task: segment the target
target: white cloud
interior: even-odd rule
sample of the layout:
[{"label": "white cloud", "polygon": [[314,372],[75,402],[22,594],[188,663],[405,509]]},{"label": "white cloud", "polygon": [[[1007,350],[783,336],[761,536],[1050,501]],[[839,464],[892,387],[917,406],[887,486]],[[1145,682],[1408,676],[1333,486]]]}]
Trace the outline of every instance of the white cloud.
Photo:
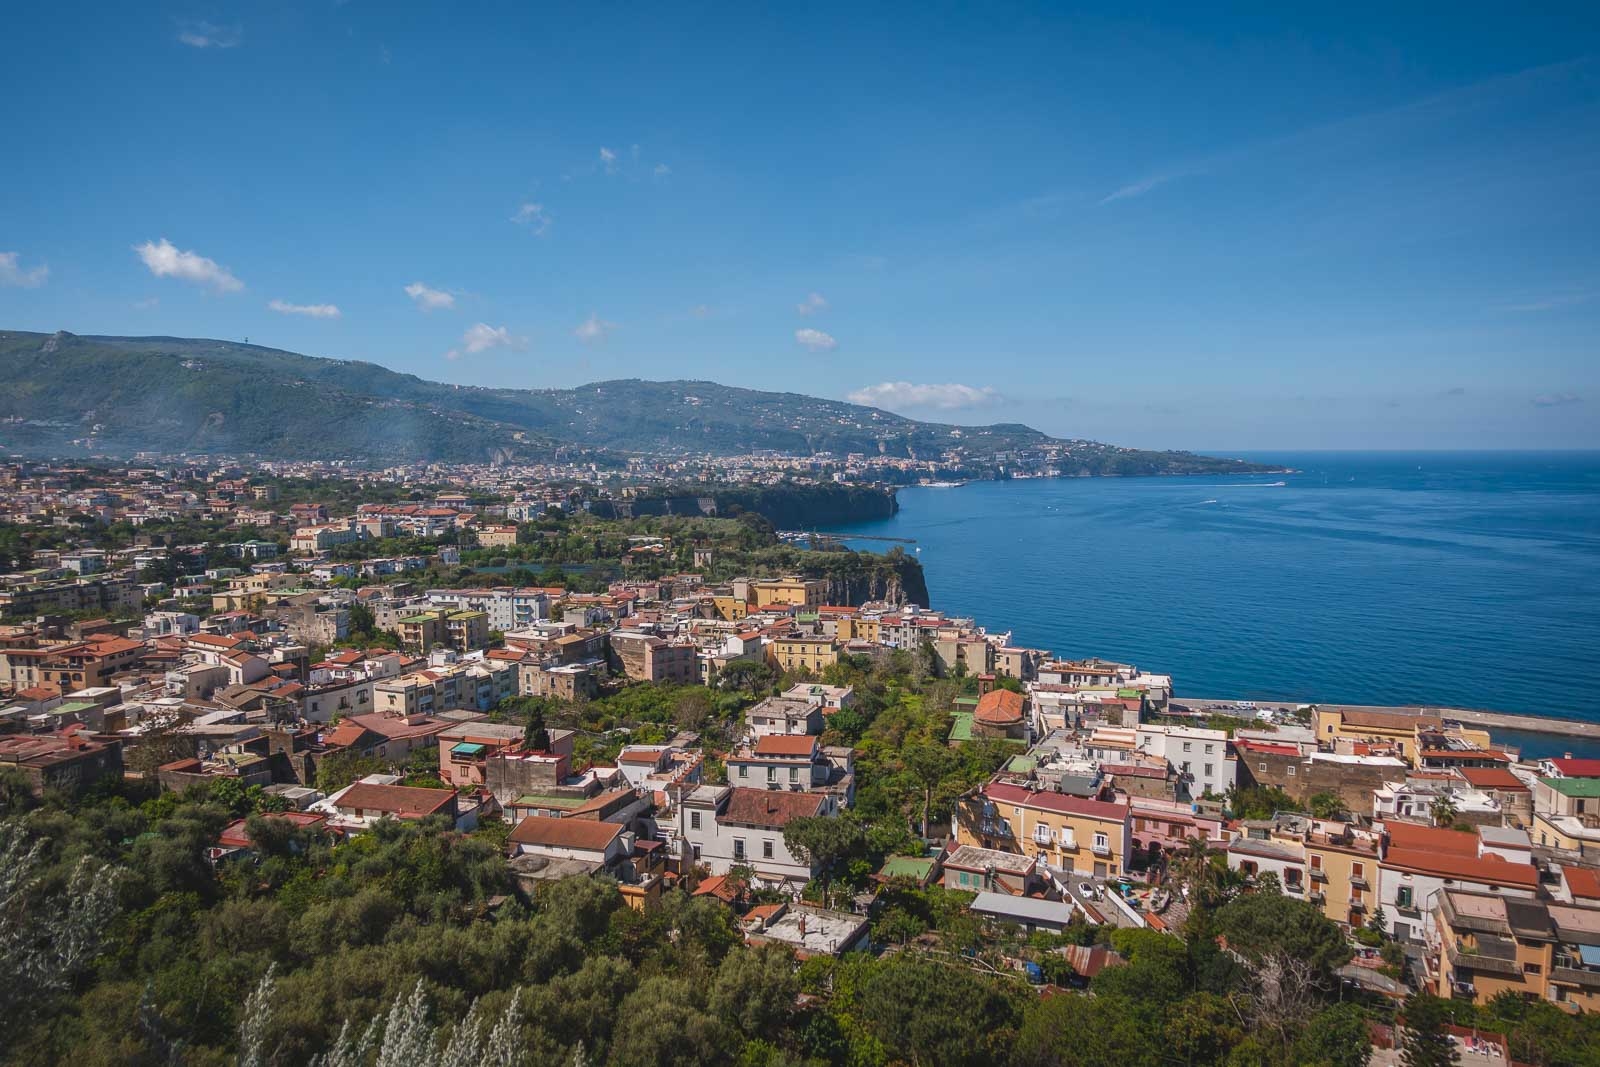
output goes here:
[{"label": "white cloud", "polygon": [[1170,180],[1170,175],[1155,176],[1121,187],[1103,198],[1098,202],[1102,205],[1125,199],[1141,196],[1155,189]]},{"label": "white cloud", "polygon": [[852,403],[895,410],[902,408],[919,408],[943,410],[953,410],[991,406],[1002,402],[1004,398],[990,386],[978,387],[958,383],[935,384],[918,384],[902,381],[880,383],[854,391],[847,396]]},{"label": "white cloud", "polygon": [[1564,406],[1582,403],[1582,398],[1576,394],[1568,393],[1558,393],[1556,394],[1542,394],[1534,397],[1531,403],[1541,408]]},{"label": "white cloud", "polygon": [[699,304],[691,308],[689,313],[693,318],[702,320],[709,319],[715,316],[716,312],[712,306],[705,304]]},{"label": "white cloud", "polygon": [[336,306],[331,304],[319,304],[299,305],[275,299],[270,301],[268,305],[269,309],[282,314],[289,314],[321,319],[333,319],[341,317],[340,309]]},{"label": "white cloud", "polygon": [[414,302],[419,309],[425,312],[441,309],[452,309],[455,305],[455,296],[449,292],[431,288],[419,281],[404,286],[404,291]]},{"label": "white cloud", "polygon": [[822,331],[809,328],[803,328],[795,331],[795,340],[804,347],[814,352],[832,351],[838,347],[838,342],[834,337]]},{"label": "white cloud", "polygon": [[210,259],[191,251],[179,250],[163,237],[159,243],[148,241],[133,248],[151,273],[158,277],[171,277],[209,287],[220,293],[243,290],[244,286],[229,270]]},{"label": "white cloud", "polygon": [[178,41],[191,47],[203,49],[211,48],[226,49],[235,47],[242,42],[242,26],[222,27],[206,21],[186,21],[179,24]]},{"label": "white cloud", "polygon": [[133,302],[133,307],[138,310],[149,310],[159,306],[159,297],[151,297]]},{"label": "white cloud", "polygon": [[20,264],[20,254],[16,252],[0,252],[0,286],[34,288],[43,284],[48,279],[49,269],[47,265],[40,265],[24,270]]},{"label": "white cloud", "polygon": [[468,354],[476,354],[490,349],[502,347],[521,348],[526,344],[526,339],[511,335],[506,327],[492,327],[485,323],[479,322],[468,328],[463,334],[458,348],[452,349],[445,354],[448,360],[457,360]]},{"label": "white cloud", "polygon": [[659,178],[668,177],[671,173],[671,168],[667,165],[662,163],[656,165],[653,169],[652,173],[654,177]]},{"label": "white cloud", "polygon": [[528,202],[522,204],[512,218],[514,222],[526,226],[537,236],[543,236],[550,226],[551,218],[541,203]]},{"label": "white cloud", "polygon": [[617,328],[617,324],[601,319],[596,312],[592,314],[572,332],[583,344],[595,344],[603,341],[611,332]]},{"label": "white cloud", "polygon": [[602,146],[599,150],[599,159],[607,174],[615,174],[617,167],[617,153],[606,147]]},{"label": "white cloud", "polygon": [[802,301],[796,305],[797,312],[803,316],[811,316],[827,309],[829,303],[822,295],[816,292],[812,292]]}]

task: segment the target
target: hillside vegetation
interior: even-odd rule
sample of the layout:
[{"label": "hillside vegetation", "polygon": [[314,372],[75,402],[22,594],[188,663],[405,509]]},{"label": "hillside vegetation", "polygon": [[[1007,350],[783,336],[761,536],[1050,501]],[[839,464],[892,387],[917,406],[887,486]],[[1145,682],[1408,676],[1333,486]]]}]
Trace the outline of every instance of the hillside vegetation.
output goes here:
[{"label": "hillside vegetation", "polygon": [[101,337],[0,331],[0,447],[32,454],[166,452],[213,452],[274,458],[339,458],[381,462],[427,460],[462,462],[549,454],[560,446],[610,453],[738,455],[764,449],[799,455],[859,453],[929,459],[956,447],[975,466],[1019,450],[1071,444],[1071,474],[1159,474],[1256,470],[1254,465],[1175,452],[1145,452],[1084,441],[1060,442],[1024,425],[970,427],[920,422],[882,410],[797,394],[754,391],[698,381],[607,381],[561,391],[472,387],[432,382],[366,362],[317,358],[246,344],[204,339]]}]

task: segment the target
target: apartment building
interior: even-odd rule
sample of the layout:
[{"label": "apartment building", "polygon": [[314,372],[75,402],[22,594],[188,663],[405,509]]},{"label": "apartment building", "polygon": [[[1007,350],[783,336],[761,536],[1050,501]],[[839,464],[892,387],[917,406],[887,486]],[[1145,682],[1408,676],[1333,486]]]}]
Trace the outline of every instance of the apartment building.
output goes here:
[{"label": "apartment building", "polygon": [[1099,877],[1113,877],[1125,870],[1132,845],[1131,807],[1126,803],[1089,799],[1000,782],[992,782],[958,801],[953,828],[958,844],[969,844],[1034,856],[1054,869]]},{"label": "apartment building", "polygon": [[1436,967],[1439,995],[1453,999],[1466,999],[1482,1006],[1504,992],[1528,999],[1548,1001],[1576,1011],[1600,1011],[1600,908],[1451,889],[1439,894],[1432,913],[1432,932],[1429,939],[1430,963]]},{"label": "apartment building", "polygon": [[1164,758],[1177,770],[1187,786],[1187,797],[1195,799],[1208,795],[1220,797],[1237,782],[1238,764],[1225,731],[1182,726],[1142,724],[1135,729],[1135,744],[1139,752]]}]

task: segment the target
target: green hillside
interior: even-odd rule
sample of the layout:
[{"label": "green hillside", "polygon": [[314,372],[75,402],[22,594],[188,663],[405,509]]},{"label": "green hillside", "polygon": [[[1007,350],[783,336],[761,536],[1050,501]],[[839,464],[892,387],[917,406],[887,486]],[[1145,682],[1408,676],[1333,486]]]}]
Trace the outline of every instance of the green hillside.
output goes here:
[{"label": "green hillside", "polygon": [[1070,447],[1070,474],[1128,474],[1245,471],[1252,465],[1176,452],[1145,452],[1084,441],[1062,442],[1016,423],[977,427],[921,422],[874,408],[796,394],[764,392],[695,381],[607,381],[564,390],[482,388],[436,383],[366,362],[326,359],[225,341],[163,337],[131,338],[0,331],[0,447],[32,454],[128,454],[136,451],[253,454],[273,458],[342,458],[368,462],[434,460],[465,462],[546,455],[561,447],[628,453],[738,455],[762,449],[801,455],[850,452],[928,459],[959,449],[962,466],[981,468],[1024,452]]}]

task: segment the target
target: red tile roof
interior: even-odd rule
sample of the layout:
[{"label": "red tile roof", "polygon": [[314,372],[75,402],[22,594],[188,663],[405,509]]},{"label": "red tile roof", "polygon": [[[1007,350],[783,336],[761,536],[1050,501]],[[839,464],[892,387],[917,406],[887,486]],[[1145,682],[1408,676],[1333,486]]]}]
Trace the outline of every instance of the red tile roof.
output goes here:
[{"label": "red tile roof", "polygon": [[1107,820],[1123,821],[1129,817],[1130,808],[1127,804],[1085,799],[1051,791],[1038,791],[998,782],[987,785],[982,792],[991,800],[999,804],[1007,804]]},{"label": "red tile roof", "polygon": [[389,813],[402,818],[419,818],[454,808],[455,794],[453,790],[375,784],[359,782],[350,787],[339,799],[335,806],[341,810],[360,810],[366,812]]},{"label": "red tile roof", "polygon": [[1452,854],[1460,856],[1477,857],[1479,842],[1477,834],[1452,829],[1431,827],[1396,820],[1385,822],[1384,828],[1388,836],[1390,849],[1410,850],[1422,853]]},{"label": "red tile roof", "polygon": [[755,754],[759,756],[774,756],[805,757],[813,754],[818,740],[814,737],[807,735],[766,735],[757,739],[754,749]]},{"label": "red tile roof", "polygon": [[1591,868],[1565,866],[1561,868],[1568,888],[1575,899],[1586,900],[1600,900],[1600,873]]},{"label": "red tile roof", "polygon": [[1483,768],[1469,768],[1460,769],[1461,775],[1475,788],[1486,789],[1528,791],[1528,786],[1512,772],[1503,767]]},{"label": "red tile roof", "polygon": [[1479,857],[1409,848],[1395,848],[1391,846],[1380,860],[1383,866],[1408,870],[1418,873],[1438,875],[1492,885],[1508,885],[1535,890],[1539,885],[1537,870],[1530,864],[1514,863],[1492,853]]},{"label": "red tile roof", "polygon": [[585,819],[563,818],[543,816],[529,816],[517,824],[508,838],[513,845],[604,852],[624,829],[623,825]]},{"label": "red tile roof", "polygon": [[1600,758],[1580,758],[1562,757],[1548,760],[1562,776],[1575,778],[1600,777]]},{"label": "red tile roof", "polygon": [[719,819],[720,823],[780,830],[795,818],[816,816],[821,813],[826,798],[819,794],[736,787],[732,791],[725,810]]},{"label": "red tile roof", "polygon": [[981,724],[996,726],[1007,726],[1020,722],[1024,712],[1024,700],[1022,695],[1005,689],[995,689],[983,695],[978,702],[974,714],[975,721]]}]

